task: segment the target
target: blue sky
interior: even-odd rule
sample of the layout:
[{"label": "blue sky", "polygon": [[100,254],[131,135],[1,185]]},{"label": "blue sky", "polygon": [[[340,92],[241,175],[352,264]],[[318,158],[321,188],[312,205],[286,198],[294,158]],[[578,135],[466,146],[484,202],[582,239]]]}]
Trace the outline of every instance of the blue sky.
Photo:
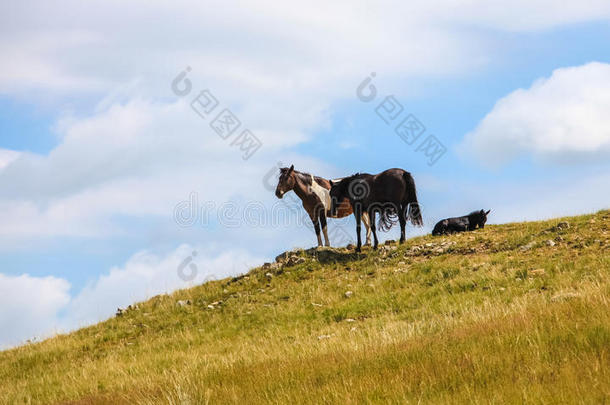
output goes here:
[{"label": "blue sky", "polygon": [[[576,2],[559,9],[548,1],[520,2],[507,9],[474,0],[466,6],[393,3],[324,3],[308,6],[258,2],[245,5],[180,3],[172,7],[157,3],[134,3],[119,9],[111,3],[93,2],[89,8],[67,1],[51,6],[42,2],[2,5],[0,87],[0,305],[0,347],[103,320],[119,306],[215,277],[239,273],[290,248],[314,246],[315,237],[293,195],[279,202],[263,184],[263,177],[280,162],[327,178],[400,166],[414,174],[426,224],[423,230],[409,229],[409,236],[429,231],[437,219],[483,208],[492,209],[491,224],[589,212],[608,207],[610,168],[610,122],[606,115],[610,91],[610,7],[602,2]],[[263,145],[248,161],[209,128],[212,117],[200,118],[189,104],[202,89],[208,89],[224,108],[229,108]],[[423,137],[433,133],[448,150],[432,167],[424,155],[402,141],[374,112],[386,95],[392,95],[427,127]],[[178,206],[182,206],[195,194],[198,206],[207,205],[210,221],[181,226],[173,219]],[[356,98],[356,86],[373,71],[378,97],[367,104]],[[171,82],[188,65],[192,92],[182,97],[172,93]],[[177,276],[176,267],[190,257],[198,268],[197,278],[187,283]],[[353,219],[329,222],[354,237]],[[288,210],[288,223],[272,223],[277,210]],[[229,220],[218,212],[234,208],[239,216]],[[258,218],[244,218],[244,212],[259,213]],[[397,237],[395,229],[381,239]]]}]

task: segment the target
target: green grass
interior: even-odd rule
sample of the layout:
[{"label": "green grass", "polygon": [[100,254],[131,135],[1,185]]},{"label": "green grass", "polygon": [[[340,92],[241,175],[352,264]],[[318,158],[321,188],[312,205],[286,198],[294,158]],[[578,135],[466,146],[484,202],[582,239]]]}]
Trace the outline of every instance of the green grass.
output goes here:
[{"label": "green grass", "polygon": [[[150,299],[126,314],[75,332],[0,353],[0,398],[3,403],[126,403],[400,403],[610,403],[610,210],[596,214],[548,221],[490,226],[476,232],[435,238],[427,236],[357,255],[342,249],[319,254],[320,262],[311,251],[297,253],[308,259],[303,264],[274,270],[254,268],[246,278],[222,280]],[[569,221],[570,229],[552,229],[559,221]],[[175,302],[190,299],[193,305],[181,307]],[[211,310],[207,306],[216,301],[223,302]]]}]

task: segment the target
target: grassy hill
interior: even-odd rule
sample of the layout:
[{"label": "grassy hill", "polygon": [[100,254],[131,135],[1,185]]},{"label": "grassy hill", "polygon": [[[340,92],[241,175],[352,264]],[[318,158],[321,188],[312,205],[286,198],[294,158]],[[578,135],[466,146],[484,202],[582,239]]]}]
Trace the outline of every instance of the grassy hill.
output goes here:
[{"label": "grassy hill", "polygon": [[548,221],[490,226],[475,232],[442,237],[417,237],[402,245],[385,245],[377,252],[366,250],[360,256],[344,249],[297,251],[283,256],[284,265],[275,264],[253,269],[247,276],[221,280],[149,300],[115,318],[75,332],[0,353],[0,398],[3,403],[193,403],[350,403],[373,402],[410,403],[598,403],[610,402],[610,210],[596,214]]}]

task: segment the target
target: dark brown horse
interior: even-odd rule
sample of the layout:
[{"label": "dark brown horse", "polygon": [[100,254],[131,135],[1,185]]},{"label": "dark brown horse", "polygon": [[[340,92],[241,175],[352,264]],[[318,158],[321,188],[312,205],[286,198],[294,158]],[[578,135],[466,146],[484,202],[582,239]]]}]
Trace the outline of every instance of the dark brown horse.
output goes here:
[{"label": "dark brown horse", "polygon": [[[276,196],[281,199],[285,193],[293,190],[302,201],[304,207],[313,223],[318,241],[318,246],[322,246],[322,240],[320,232],[320,227],[323,232],[326,246],[330,246],[327,230],[326,217],[338,218],[342,218],[352,214],[352,207],[347,199],[343,200],[337,206],[335,210],[335,214],[331,215],[330,208],[331,203],[329,191],[330,189],[330,181],[320,177],[309,174],[296,171],[293,165],[289,168],[281,168],[279,181],[275,192]],[[361,217],[365,225],[367,234],[367,244],[370,244],[371,234],[368,215]]]},{"label": "dark brown horse", "polygon": [[331,214],[338,208],[338,202],[349,199],[356,218],[357,242],[356,252],[361,250],[361,218],[364,213],[368,213],[374,240],[374,249],[378,246],[375,223],[375,213],[380,213],[379,226],[382,230],[389,230],[396,221],[397,216],[400,223],[401,231],[400,243],[405,241],[405,229],[407,217],[416,226],[424,226],[417,200],[415,183],[410,173],[403,170],[394,168],[375,175],[359,173],[343,179],[337,183],[331,181]]}]

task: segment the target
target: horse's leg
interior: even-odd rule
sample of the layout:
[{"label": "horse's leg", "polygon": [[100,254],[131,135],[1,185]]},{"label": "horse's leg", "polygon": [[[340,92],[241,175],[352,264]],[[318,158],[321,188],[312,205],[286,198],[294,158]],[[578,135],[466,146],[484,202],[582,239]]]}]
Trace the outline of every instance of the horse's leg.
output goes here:
[{"label": "horse's leg", "polygon": [[405,239],[406,216],[406,209],[408,209],[408,205],[404,205],[402,206],[401,206],[398,213],[400,225],[401,232],[400,241],[401,244],[404,243]]},{"label": "horse's leg", "polygon": [[320,232],[320,228],[319,217],[318,213],[314,210],[311,214],[310,212],[310,217],[313,223],[317,238],[318,244],[318,246],[322,246],[322,241]]},{"label": "horse's leg", "polygon": [[370,219],[368,213],[367,214],[366,212],[362,214],[362,221],[364,224],[366,232],[366,241],[365,245],[371,245],[371,236]]},{"label": "horse's leg", "polygon": [[373,250],[378,248],[378,240],[376,232],[375,217],[375,209],[371,208],[368,212],[369,219],[370,223],[370,228],[372,232],[374,240]]},{"label": "horse's leg", "polygon": [[327,221],[326,214],[323,210],[320,214],[320,222],[324,236],[325,242],[325,246],[330,246],[330,243],[327,231]]},{"label": "horse's leg", "polygon": [[354,213],[356,221],[357,243],[356,252],[360,252],[361,250],[361,229],[362,209],[361,204],[357,203],[355,207],[354,208]]}]

